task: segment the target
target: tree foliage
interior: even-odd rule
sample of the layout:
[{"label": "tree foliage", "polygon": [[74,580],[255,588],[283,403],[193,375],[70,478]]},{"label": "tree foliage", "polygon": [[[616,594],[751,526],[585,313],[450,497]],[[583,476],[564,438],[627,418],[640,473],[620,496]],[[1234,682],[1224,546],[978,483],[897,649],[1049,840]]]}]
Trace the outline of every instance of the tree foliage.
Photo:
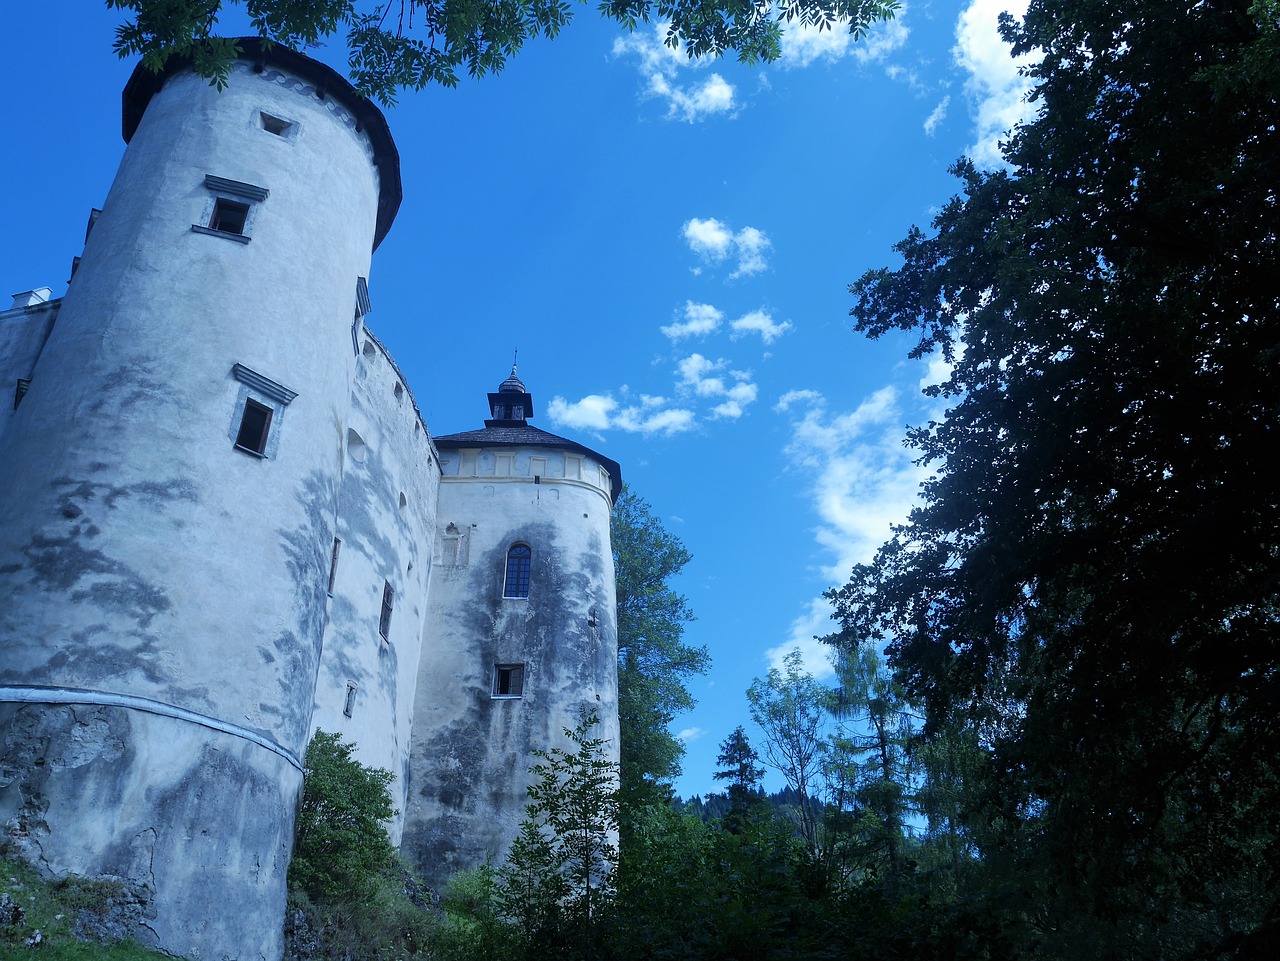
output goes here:
[{"label": "tree foliage", "polygon": [[617,597],[622,798],[625,806],[658,799],[679,773],[683,747],[667,728],[677,714],[692,709],[695,701],[685,685],[688,678],[705,673],[711,663],[705,647],[693,647],[682,642],[685,625],[694,619],[686,598],[674,590],[669,583],[692,558],[680,540],[665,529],[646,501],[625,488],[613,508],[612,535]]},{"label": "tree foliage", "polygon": [[352,755],[356,745],[343,742],[339,734],[316,731],[305,755],[303,792],[296,823],[293,857],[289,869],[289,881],[314,898],[325,900],[368,897],[376,889],[379,874],[394,864],[396,852],[383,825],[395,815],[388,789],[394,778],[390,771],[362,766]]},{"label": "tree foliage", "polygon": [[576,727],[563,731],[572,749],[558,748],[534,752],[539,761],[530,769],[536,780],[528,789],[529,801],[522,827],[498,879],[498,902],[507,916],[517,922],[527,945],[548,951],[557,944],[578,945],[585,957],[601,935],[598,916],[611,906],[616,888],[618,813],[618,766],[606,756],[604,740],[590,733],[600,720],[596,712],[583,712]]},{"label": "tree foliage", "polygon": [[843,646],[835,660],[838,685],[828,704],[840,723],[825,757],[827,782],[838,790],[828,792],[838,813],[851,810],[855,813],[843,830],[852,837],[841,839],[856,850],[854,861],[860,870],[885,877],[894,885],[902,875],[905,840],[914,805],[917,778],[911,756],[916,720],[905,695],[875,650],[868,645]]},{"label": "tree foliage", "polygon": [[[431,84],[456,85],[461,71],[474,78],[499,72],[527,39],[555,37],[572,19],[575,5],[566,0],[265,0],[242,0],[256,32],[266,40],[301,49],[322,43],[327,38],[344,32],[352,80],[361,93],[392,104],[399,89],[421,89]],[[599,0],[598,13],[630,30],[654,21],[666,24],[666,43],[696,57],[735,52],[744,63],[769,62],[779,57],[783,24],[811,25],[824,29],[844,28],[859,38],[872,23],[893,17],[898,0],[785,0],[779,4],[760,0]],[[150,69],[159,70],[173,56],[189,58],[199,74],[224,83],[235,52],[232,43],[217,39],[217,20],[224,7],[241,0],[107,0],[108,5],[128,12],[130,17],[118,30],[114,48],[123,57],[140,57]]]},{"label": "tree foliage", "polygon": [[741,833],[753,807],[762,800],[758,785],[766,771],[759,763],[759,757],[746,735],[743,726],[739,725],[720,745],[720,752],[717,757],[718,770],[713,773],[713,779],[727,782],[727,795],[730,807],[724,818],[724,828],[732,833]]},{"label": "tree foliage", "polygon": [[1165,0],[1032,0],[1021,24],[1005,16],[1001,28],[1016,50],[1042,56],[1030,70],[1037,116],[1014,132],[1004,149],[1007,168],[988,173],[959,162],[963,193],[945,206],[928,233],[914,228],[898,246],[901,267],[869,271],[852,286],[857,329],[874,337],[898,328],[919,334],[913,357],[939,349],[952,364],[950,377],[932,391],[950,405],[942,419],[912,431],[908,439],[934,471],[908,523],[833,598],[849,638],[885,638],[900,680],[927,708],[930,733],[967,731],[989,757],[967,819],[985,855],[1022,875],[1055,951],[1089,939],[1121,938],[1130,956],[1175,956],[1280,924],[1276,899],[1280,819],[1275,762],[1280,744],[1279,502],[1272,457],[1280,420],[1274,387],[1280,368],[1277,172],[1280,168],[1280,6],[1274,0],[1170,3]]},{"label": "tree foliage", "polygon": [[788,785],[798,794],[802,835],[815,851],[819,843],[820,813],[814,795],[819,787],[827,744],[824,728],[830,705],[830,692],[804,669],[802,656],[799,650],[794,650],[784,657],[784,669],[771,668],[764,680],[754,679],[747,693],[751,715],[765,735],[765,759],[783,775]]}]

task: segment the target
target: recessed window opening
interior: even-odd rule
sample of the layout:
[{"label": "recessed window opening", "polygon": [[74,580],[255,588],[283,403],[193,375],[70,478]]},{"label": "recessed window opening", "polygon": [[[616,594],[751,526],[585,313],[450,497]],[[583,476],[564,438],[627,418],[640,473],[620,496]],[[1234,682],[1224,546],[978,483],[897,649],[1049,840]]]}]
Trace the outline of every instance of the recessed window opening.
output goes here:
[{"label": "recessed window opening", "polygon": [[218,198],[215,202],[213,213],[209,225],[211,230],[243,236],[249,212],[249,205],[224,198]]},{"label": "recessed window opening", "polygon": [[260,111],[259,117],[262,128],[268,132],[278,136],[285,136],[293,125],[293,123]]},{"label": "recessed window opening", "polygon": [[13,410],[17,410],[19,405],[26,394],[30,386],[30,379],[25,379],[19,378],[17,381],[13,406]]},{"label": "recessed window opening", "polygon": [[366,456],[366,445],[362,437],[353,429],[349,429],[347,433],[347,447],[352,460],[357,463],[363,463]]},{"label": "recessed window opening", "polygon": [[404,517],[407,512],[407,496],[402,492],[399,493],[399,511],[401,516]]},{"label": "recessed window opening", "polygon": [[343,712],[345,716],[349,718],[353,716],[357,687],[353,682],[347,682],[346,689]]},{"label": "recessed window opening", "polygon": [[394,592],[389,582],[384,582],[384,588],[379,626],[379,632],[383,640],[389,640],[389,633],[393,608]]},{"label": "recessed window opening", "polygon": [[524,664],[496,664],[495,669],[493,691],[493,698],[522,698],[523,688]]},{"label": "recessed window opening", "polygon": [[329,595],[333,594],[336,581],[336,574],[341,544],[341,540],[336,537],[333,540],[333,544],[331,556],[331,564],[328,581],[327,591]]},{"label": "recessed window opening", "polygon": [[241,421],[235,444],[237,448],[259,455],[264,455],[273,412],[271,408],[250,398],[246,399]]},{"label": "recessed window opening", "polygon": [[531,561],[531,548],[525,544],[516,544],[510,548],[507,557],[503,596],[507,598],[525,598],[529,597]]},{"label": "recessed window opening", "polygon": [[282,421],[277,418],[297,395],[295,391],[237,362],[231,370],[232,377],[243,385],[232,413],[227,435],[237,449],[262,457],[274,456],[278,443],[277,430]]},{"label": "recessed window opening", "polygon": [[400,383],[396,383],[394,390],[394,394],[395,398],[398,402],[403,403],[404,389]]}]

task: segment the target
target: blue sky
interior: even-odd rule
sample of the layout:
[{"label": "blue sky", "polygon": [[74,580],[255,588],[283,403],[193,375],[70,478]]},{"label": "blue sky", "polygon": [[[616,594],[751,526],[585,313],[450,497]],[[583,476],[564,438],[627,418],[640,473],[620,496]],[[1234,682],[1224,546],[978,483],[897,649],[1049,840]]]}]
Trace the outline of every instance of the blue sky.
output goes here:
[{"label": "blue sky", "polygon": [[[895,20],[854,44],[842,33],[788,32],[781,62],[751,69],[728,60],[693,64],[663,48],[652,26],[629,35],[585,6],[558,40],[532,43],[499,76],[404,96],[386,113],[401,154],[405,199],[394,226],[373,260],[369,325],[395,354],[435,435],[477,428],[485,415],[485,395],[507,375],[515,348],[542,427],[577,439],[621,462],[627,481],[694,555],[678,584],[698,616],[686,639],[709,647],[714,667],[691,685],[699,707],[672,726],[688,745],[682,794],[709,792],[718,743],[749,717],[744,690],[798,643],[816,674],[828,671],[812,636],[832,630],[822,591],[844,582],[853,563],[867,559],[909,509],[922,475],[901,443],[905,428],[939,415],[919,388],[939,376],[928,362],[908,362],[905,337],[871,343],[850,331],[848,284],[868,269],[896,263],[891,249],[913,223],[925,227],[958,186],[946,170],[961,154],[994,165],[996,139],[1020,117],[1023,85],[995,31],[995,17],[1021,0],[911,1]],[[12,292],[48,285],[61,296],[90,209],[104,200],[121,153],[120,92],[132,67],[110,52],[116,16],[102,4],[7,4],[0,20],[6,42],[3,169],[9,222],[2,271]],[[310,52],[342,69],[346,54],[336,46]],[[228,16],[226,33],[244,30]]]}]

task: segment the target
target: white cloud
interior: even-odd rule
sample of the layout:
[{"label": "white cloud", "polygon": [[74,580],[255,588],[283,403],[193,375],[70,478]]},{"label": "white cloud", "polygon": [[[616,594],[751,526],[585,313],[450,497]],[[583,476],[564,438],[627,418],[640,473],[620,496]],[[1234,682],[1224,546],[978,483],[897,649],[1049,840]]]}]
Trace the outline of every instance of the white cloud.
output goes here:
[{"label": "white cloud", "polygon": [[693,428],[696,418],[695,413],[691,410],[679,408],[668,409],[640,415],[634,408],[626,408],[618,420],[617,426],[627,431],[647,434],[658,433],[669,435],[685,432]]},{"label": "white cloud", "polygon": [[678,387],[699,397],[714,399],[720,401],[711,409],[711,416],[716,419],[736,419],[742,416],[747,406],[755,402],[758,396],[758,385],[752,382],[750,373],[728,369],[728,362],[722,359],[712,361],[697,352],[677,362],[677,371],[680,378]]},{"label": "white cloud", "polygon": [[709,732],[697,726],[683,729],[676,735],[676,739],[686,744],[691,743],[705,736]]},{"label": "white cloud", "polygon": [[[854,564],[868,562],[889,534],[890,525],[905,520],[927,472],[913,463],[916,455],[902,444],[908,418],[897,387],[886,386],[866,397],[855,410],[833,414],[822,397],[811,391],[787,393],[785,410],[792,416],[792,438],[786,449],[794,466],[808,475],[812,502],[820,522],[814,537],[833,559],[823,574],[832,583],[843,583]],[[927,415],[913,410],[912,420],[924,419]]]},{"label": "white cloud", "polygon": [[681,87],[659,73],[649,75],[647,91],[649,95],[665,100],[668,106],[667,118],[683,120],[690,123],[702,120],[707,114],[730,113],[735,108],[735,88],[719,75],[714,73],[700,83],[689,87]]},{"label": "white cloud", "polygon": [[936,106],[924,122],[923,129],[927,136],[933,136],[938,126],[946,116],[950,101],[950,95],[943,98]]},{"label": "white cloud", "polygon": [[602,430],[609,428],[611,415],[618,403],[610,396],[591,394],[572,404],[557,396],[552,399],[549,406],[549,415],[553,421],[559,425],[577,429]]},{"label": "white cloud", "polygon": [[765,344],[770,344],[783,334],[792,329],[793,325],[788,320],[777,324],[766,310],[760,309],[749,313],[731,323],[732,336],[736,339],[749,333],[758,333]]},{"label": "white cloud", "polygon": [[820,681],[834,676],[830,648],[816,639],[834,632],[838,627],[832,619],[832,607],[824,597],[813,598],[807,608],[791,624],[787,640],[765,652],[770,667],[785,670],[784,660],[790,652],[797,649],[801,652],[804,669]]},{"label": "white cloud", "polygon": [[1032,106],[1024,100],[1031,83],[1019,73],[1019,68],[1034,62],[1036,58],[1029,55],[1014,59],[998,33],[997,20],[1003,10],[1020,18],[1025,12],[1027,0],[973,0],[961,14],[956,25],[956,44],[952,52],[956,63],[969,74],[965,87],[975,125],[975,142],[969,150],[974,162],[983,167],[997,167],[1003,163],[999,150],[999,141],[1021,121],[1032,116]]},{"label": "white cloud", "polygon": [[[937,415],[937,402],[919,395],[918,384],[904,379],[903,386],[887,385],[867,395],[856,408],[843,412],[832,411],[822,393],[811,389],[791,389],[780,396],[773,409],[789,417],[792,437],[785,450],[795,473],[802,477],[818,520],[813,536],[830,561],[820,572],[824,582],[843,585],[855,564],[868,562],[890,534],[891,525],[903,522],[916,502],[919,486],[928,471],[914,464],[916,454],[902,445],[907,422],[921,422]],[[815,639],[837,631],[829,601],[816,596],[804,606],[791,624],[785,640],[764,652],[772,667],[782,668],[785,655],[799,648],[805,669],[821,681],[834,675],[829,648]],[[919,379],[920,385],[943,370],[932,363]],[[919,373],[913,368],[902,368],[904,372]]]},{"label": "white cloud", "polygon": [[682,234],[690,249],[707,263],[719,264],[736,255],[737,267],[730,275],[730,280],[763,272],[768,266],[766,256],[772,245],[764,231],[749,225],[736,232],[728,225],[714,218],[701,219],[695,217],[685,222],[682,228]]},{"label": "white cloud", "polygon": [[695,386],[704,381],[705,375],[726,365],[724,360],[712,361],[697,352],[678,362],[677,368],[683,385]]},{"label": "white cloud", "polygon": [[787,68],[806,67],[818,60],[833,62],[851,54],[863,64],[882,61],[891,53],[901,48],[907,41],[909,30],[904,21],[907,6],[903,3],[893,20],[873,24],[861,40],[855,41],[849,31],[847,20],[832,21],[827,28],[816,25],[802,24],[796,21],[784,25],[781,46],[781,64]]},{"label": "white cloud", "polygon": [[902,4],[895,19],[875,24],[869,29],[865,38],[854,46],[853,51],[855,58],[862,63],[882,62],[890,54],[905,46],[910,32],[905,22],[906,4]]},{"label": "white cloud", "polygon": [[781,42],[781,64],[785,67],[807,67],[817,60],[821,59],[831,62],[846,56],[853,42],[845,23],[835,23],[827,29],[794,22],[790,24],[784,24]]},{"label": "white cloud", "polygon": [[688,337],[705,336],[714,332],[720,325],[724,313],[711,305],[686,301],[684,308],[684,321],[661,327],[661,332],[673,342]]},{"label": "white cloud", "polygon": [[767,266],[765,255],[772,245],[763,231],[748,226],[739,231],[734,240],[738,255],[738,267],[730,277],[747,276],[764,271]]},{"label": "white cloud", "polygon": [[663,43],[669,26],[666,22],[654,23],[651,31],[638,31],[615,40],[612,48],[613,56],[634,58],[644,82],[643,96],[663,101],[667,107],[666,117],[692,123],[713,115],[733,116],[738,105],[735,88],[718,73],[713,73],[696,83],[683,84],[678,80],[683,71],[703,68],[710,60],[690,60],[680,48]]},{"label": "white cloud", "polygon": [[691,250],[705,259],[714,262],[721,262],[729,255],[734,243],[734,234],[724,224],[714,218],[703,219],[693,217],[683,225],[682,233]]},{"label": "white cloud", "polygon": [[642,394],[640,405],[621,405],[610,395],[591,394],[574,403],[557,396],[553,397],[548,406],[548,416],[557,426],[583,430],[601,431],[617,429],[635,433],[650,434],[659,433],[669,435],[683,432],[692,428],[695,422],[695,412],[681,408],[667,408],[665,399]]},{"label": "white cloud", "polygon": [[819,392],[809,389],[789,390],[781,396],[774,408],[775,412],[785,413],[796,403],[807,401],[819,401],[823,398]]},{"label": "white cloud", "polygon": [[746,406],[754,402],[758,395],[758,388],[756,384],[744,381],[732,386],[725,392],[726,400],[716,406],[712,410],[713,417],[735,419],[740,418],[745,411]]}]

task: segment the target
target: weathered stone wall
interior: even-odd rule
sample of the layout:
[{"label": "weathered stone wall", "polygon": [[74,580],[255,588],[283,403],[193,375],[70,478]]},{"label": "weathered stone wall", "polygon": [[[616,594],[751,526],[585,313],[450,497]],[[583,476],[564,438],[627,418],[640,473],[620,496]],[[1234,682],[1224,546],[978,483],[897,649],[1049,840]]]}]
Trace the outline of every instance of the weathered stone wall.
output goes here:
[{"label": "weathered stone wall", "polygon": [[[312,728],[336,732],[357,745],[355,756],[365,765],[388,769],[398,776],[391,790],[396,811],[404,812],[410,761],[410,727],[427,605],[440,473],[438,456],[407,385],[386,350],[367,332],[360,336],[360,356],[347,424],[349,433],[340,491],[336,536],[340,541],[317,687]],[[387,639],[379,634],[385,584],[393,590],[393,605]],[[399,843],[401,816],[388,826],[394,842]]]},{"label": "weathered stone wall", "polygon": [[173,952],[180,944],[192,958],[251,958],[280,955],[280,924],[262,925],[262,918],[282,918],[286,899],[279,880],[288,866],[300,773],[284,759],[244,739],[141,710],[97,705],[0,703],[0,816],[8,840],[47,874],[91,873],[129,879],[146,899],[145,915],[131,935],[146,944]]},{"label": "weathered stone wall", "polygon": [[[433,885],[442,884],[454,871],[504,859],[524,814],[533,751],[568,745],[562,731],[577,724],[580,709],[598,709],[602,716],[601,735],[609,739],[616,760],[618,739],[614,569],[609,534],[611,481],[592,458],[541,448],[443,450],[436,558],[413,723],[413,764],[402,850]],[[532,548],[529,598],[503,598],[507,550],[518,541]],[[519,698],[494,697],[494,671],[497,664],[524,664],[523,692]]]}]

